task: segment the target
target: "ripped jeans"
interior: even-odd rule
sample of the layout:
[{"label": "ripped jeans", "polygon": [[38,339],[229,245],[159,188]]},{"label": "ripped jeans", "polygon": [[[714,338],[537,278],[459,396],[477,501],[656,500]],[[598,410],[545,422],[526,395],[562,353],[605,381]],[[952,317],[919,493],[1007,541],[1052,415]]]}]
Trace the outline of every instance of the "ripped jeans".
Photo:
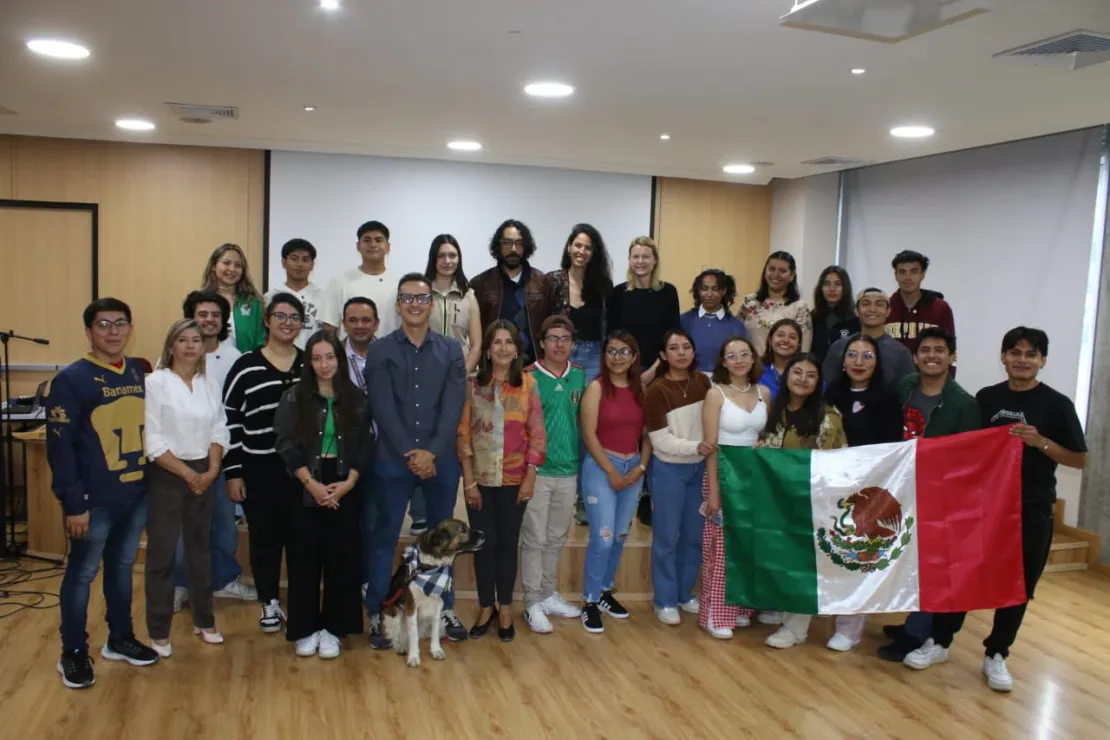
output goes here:
[{"label": "ripped jeans", "polygon": [[[587,603],[599,601],[602,592],[612,590],[628,532],[637,507],[639,495],[643,484],[642,476],[633,484],[618,492],[611,489],[607,475],[588,452],[582,464],[581,479],[589,526],[589,540],[585,560],[583,601]],[[639,454],[627,459],[610,454],[609,460],[619,474],[626,475],[640,464]]]}]

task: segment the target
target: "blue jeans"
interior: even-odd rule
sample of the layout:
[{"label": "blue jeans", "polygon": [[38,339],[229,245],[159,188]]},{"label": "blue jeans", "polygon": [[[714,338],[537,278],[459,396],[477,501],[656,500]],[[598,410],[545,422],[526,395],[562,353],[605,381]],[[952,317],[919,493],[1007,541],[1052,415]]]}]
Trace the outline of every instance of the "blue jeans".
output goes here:
[{"label": "blue jeans", "polygon": [[[625,541],[635,512],[642,483],[642,476],[636,483],[616,492],[610,487],[607,476],[590,454],[583,462],[581,479],[589,526],[589,540],[585,559],[583,600],[588,603],[597,602],[602,592],[612,590],[623,551]],[[620,475],[626,475],[641,463],[638,455],[626,460],[610,454],[608,459]]]},{"label": "blue jeans", "polygon": [[370,578],[371,562],[371,538],[377,517],[377,502],[373,495],[372,477],[368,475],[360,477],[355,491],[361,498],[361,541],[362,557],[361,584],[367,584]]},{"label": "blue jeans", "polygon": [[921,613],[919,612],[908,615],[904,626],[909,635],[923,643],[932,636],[933,613]]},{"label": "blue jeans", "polygon": [[652,555],[651,566],[655,607],[675,607],[694,598],[693,593],[701,563],[704,520],[699,511],[702,501],[702,480],[706,463],[679,464],[653,459],[650,471],[653,509],[652,524]]},{"label": "blue jeans", "polygon": [[70,552],[59,594],[61,617],[60,631],[63,651],[86,650],[88,636],[86,632],[90,588],[103,559],[104,567],[103,585],[110,639],[118,640],[133,637],[132,608],[132,568],[147,518],[147,505],[145,497],[126,507],[92,509],[89,513],[89,532],[85,539],[70,539]]},{"label": "blue jeans", "polygon": [[413,522],[422,521],[427,522],[427,507],[424,494],[421,488],[418,485],[412,496],[409,507],[409,512]]},{"label": "blue jeans", "polygon": [[[405,465],[378,460],[375,465],[373,498],[376,502],[376,518],[370,540],[368,585],[365,602],[368,613],[371,617],[380,613],[381,603],[386,596],[392,576],[394,556],[405,514],[414,490],[419,487],[423,490],[427,508],[427,521],[429,526],[434,526],[443,520],[453,516],[461,471],[456,459],[436,460],[436,477],[424,481],[412,473]],[[444,608],[453,608],[454,594],[453,589],[444,596]]]},{"label": "blue jeans", "polygon": [[[213,590],[220,590],[238,578],[243,572],[237,560],[237,552],[239,533],[235,519],[236,504],[228,496],[225,476],[221,473],[212,486],[212,517],[210,543],[212,578],[211,582]],[[181,588],[187,587],[183,537],[179,534],[175,555],[175,586]]]},{"label": "blue jeans", "polygon": [[602,341],[579,340],[575,342],[570,358],[571,362],[584,368],[587,384],[600,374]]}]

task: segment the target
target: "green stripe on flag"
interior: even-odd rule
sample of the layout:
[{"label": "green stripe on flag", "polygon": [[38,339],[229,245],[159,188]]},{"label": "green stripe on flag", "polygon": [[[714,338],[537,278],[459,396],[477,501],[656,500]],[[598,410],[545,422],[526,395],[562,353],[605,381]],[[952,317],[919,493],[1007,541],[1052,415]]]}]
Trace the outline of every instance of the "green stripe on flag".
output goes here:
[{"label": "green stripe on flag", "polygon": [[810,451],[722,446],[717,454],[724,526],[726,569],[726,603],[758,609],[810,614],[818,613],[816,550],[810,499]]}]

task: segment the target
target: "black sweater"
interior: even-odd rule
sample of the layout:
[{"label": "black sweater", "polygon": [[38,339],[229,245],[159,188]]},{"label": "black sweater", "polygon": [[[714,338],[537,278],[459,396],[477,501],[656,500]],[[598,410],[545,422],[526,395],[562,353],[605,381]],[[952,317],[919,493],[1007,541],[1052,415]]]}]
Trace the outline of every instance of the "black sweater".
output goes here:
[{"label": "black sweater", "polygon": [[840,411],[846,436],[850,447],[901,441],[903,437],[902,408],[895,393],[884,388],[872,387],[860,392],[853,391],[845,384],[837,383],[826,393],[826,400]]},{"label": "black sweater", "polygon": [[658,358],[663,346],[663,335],[668,329],[679,328],[679,300],[676,288],[671,283],[664,283],[661,289],[656,291],[649,288],[628,290],[628,283],[621,283],[614,288],[609,305],[608,332],[622,329],[631,333],[639,346],[642,367],[649,368]]}]

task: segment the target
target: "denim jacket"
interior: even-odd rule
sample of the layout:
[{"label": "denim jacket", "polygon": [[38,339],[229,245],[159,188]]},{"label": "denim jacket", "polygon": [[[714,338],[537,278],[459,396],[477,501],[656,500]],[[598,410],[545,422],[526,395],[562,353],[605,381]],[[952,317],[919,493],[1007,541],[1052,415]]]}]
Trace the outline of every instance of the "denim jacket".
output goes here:
[{"label": "denim jacket", "polygon": [[[275,416],[276,446],[290,475],[300,468],[305,466],[316,479],[320,475],[321,444],[327,411],[327,404],[324,398],[317,393],[313,393],[312,398],[317,407],[314,442],[311,448],[306,448],[296,437],[296,386],[283,394]],[[335,431],[337,447],[336,453],[337,473],[340,479],[345,479],[352,468],[358,470],[361,476],[368,474],[372,466],[376,441],[370,427],[369,405],[364,394],[355,388],[358,422],[350,429],[340,429],[337,422]],[[341,401],[337,397],[332,410],[337,416]]]}]

